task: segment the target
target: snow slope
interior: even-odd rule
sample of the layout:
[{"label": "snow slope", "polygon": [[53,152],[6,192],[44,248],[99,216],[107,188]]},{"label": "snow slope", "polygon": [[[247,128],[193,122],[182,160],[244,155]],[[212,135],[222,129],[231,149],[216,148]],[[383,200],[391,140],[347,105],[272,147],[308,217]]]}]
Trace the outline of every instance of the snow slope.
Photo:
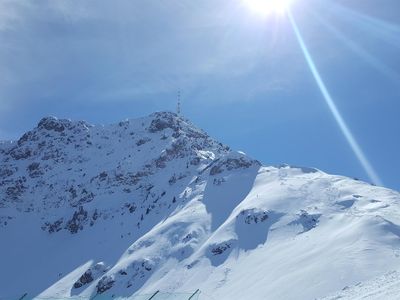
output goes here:
[{"label": "snow slope", "polygon": [[95,126],[82,122],[45,118],[33,129],[16,142],[5,142],[0,145],[0,241],[0,299],[20,298],[25,292],[30,297],[120,297],[142,294],[151,294],[158,290],[169,293],[189,293],[201,289],[200,300],[210,296],[216,299],[315,299],[400,268],[400,196],[397,192],[344,177],[329,175],[316,169],[286,166],[262,166],[259,162],[216,141],[188,121],[172,113],[162,112],[143,118],[105,126]]},{"label": "snow slope", "polygon": [[400,295],[400,275],[398,271],[393,271],[376,278],[374,278],[365,282],[360,282],[353,286],[349,287],[347,286],[342,289],[342,291],[335,293],[330,296],[319,299],[321,300],[339,300],[337,299],[346,300],[359,300],[363,299],[370,300],[393,299],[398,299]]}]

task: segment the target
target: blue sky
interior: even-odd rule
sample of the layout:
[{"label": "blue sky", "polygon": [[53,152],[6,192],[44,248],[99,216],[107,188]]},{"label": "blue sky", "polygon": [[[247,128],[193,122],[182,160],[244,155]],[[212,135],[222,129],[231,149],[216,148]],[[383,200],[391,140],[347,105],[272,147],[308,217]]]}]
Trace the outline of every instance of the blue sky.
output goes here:
[{"label": "blue sky", "polygon": [[[84,119],[93,123],[110,123],[146,115],[154,111],[175,110],[177,90],[182,92],[184,115],[219,140],[268,164],[285,163],[316,167],[330,173],[370,180],[339,127],[317,85],[297,40],[290,22],[286,16],[271,15],[266,17],[249,10],[243,0],[194,0],[38,1],[0,0],[0,139],[16,139],[24,132],[34,127],[40,118],[46,115],[75,119]],[[400,190],[400,117],[400,2],[396,0],[297,0],[292,6],[292,13],[313,60],[336,105],[362,150],[385,186]]]}]

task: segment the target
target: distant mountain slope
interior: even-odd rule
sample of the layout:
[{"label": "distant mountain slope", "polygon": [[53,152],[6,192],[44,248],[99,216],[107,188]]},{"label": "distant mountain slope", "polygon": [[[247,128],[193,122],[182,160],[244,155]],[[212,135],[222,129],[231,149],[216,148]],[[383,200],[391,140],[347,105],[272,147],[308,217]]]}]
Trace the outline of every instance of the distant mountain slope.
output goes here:
[{"label": "distant mountain slope", "polygon": [[397,192],[340,176],[332,176],[315,169],[288,166],[268,167],[242,153],[233,151],[210,137],[187,120],[172,113],[162,112],[143,118],[106,126],[99,126],[48,117],[41,120],[36,128],[22,136],[17,142],[5,142],[0,145],[0,238],[4,246],[0,251],[0,298],[21,296],[28,292],[28,297],[127,296],[140,293],[151,294],[158,290],[166,292],[191,292],[198,288],[218,299],[313,299],[324,296],[348,286],[400,268],[400,196]]}]

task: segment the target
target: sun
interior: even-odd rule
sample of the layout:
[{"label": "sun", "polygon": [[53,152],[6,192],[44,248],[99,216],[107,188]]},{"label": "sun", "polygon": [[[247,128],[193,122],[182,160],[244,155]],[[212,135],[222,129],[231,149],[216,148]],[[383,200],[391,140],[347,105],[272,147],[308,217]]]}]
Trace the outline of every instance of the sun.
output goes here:
[{"label": "sun", "polygon": [[256,13],[264,16],[275,15],[281,15],[285,14],[289,7],[293,1],[294,0],[242,0],[247,7],[251,10]]}]

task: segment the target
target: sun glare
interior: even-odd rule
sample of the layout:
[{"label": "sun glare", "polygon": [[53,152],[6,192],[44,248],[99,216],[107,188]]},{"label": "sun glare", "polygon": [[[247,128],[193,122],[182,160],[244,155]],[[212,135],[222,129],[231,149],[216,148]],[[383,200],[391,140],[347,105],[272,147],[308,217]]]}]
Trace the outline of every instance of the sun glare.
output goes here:
[{"label": "sun glare", "polygon": [[261,15],[265,16],[272,15],[283,15],[288,9],[290,5],[293,0],[243,0],[244,4],[254,12]]}]

